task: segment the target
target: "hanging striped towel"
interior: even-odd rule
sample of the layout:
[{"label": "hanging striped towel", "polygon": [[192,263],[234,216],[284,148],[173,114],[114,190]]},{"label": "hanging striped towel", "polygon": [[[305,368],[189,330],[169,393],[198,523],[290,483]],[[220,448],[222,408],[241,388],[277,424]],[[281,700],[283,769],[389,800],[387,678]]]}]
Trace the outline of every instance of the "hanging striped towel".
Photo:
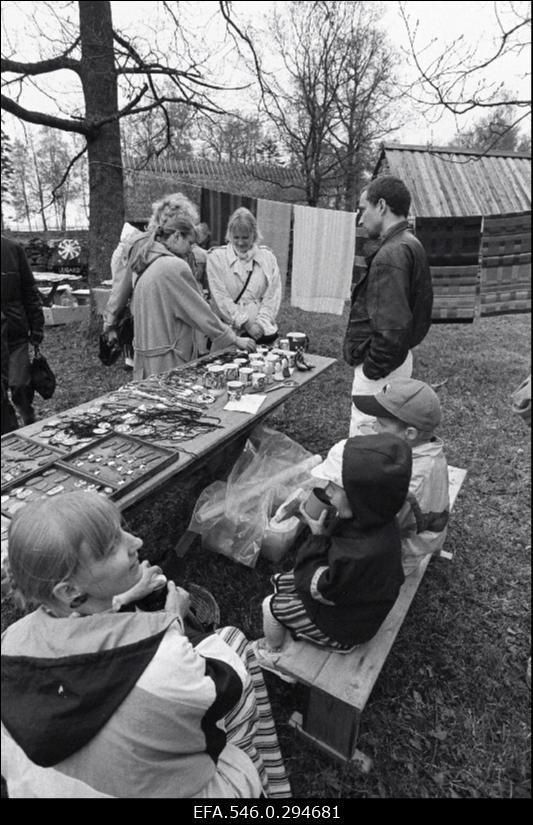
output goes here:
[{"label": "hanging striped towel", "polygon": [[345,302],[349,299],[355,251],[356,217],[355,213],[294,205],[294,226],[292,272],[291,304],[305,310],[340,315],[343,311]]},{"label": "hanging striped towel", "polygon": [[281,277],[283,294],[284,293],[288,268],[290,235],[292,212],[292,204],[267,200],[259,199],[257,203],[257,218],[258,228],[263,239],[262,243],[268,246],[276,257]]}]

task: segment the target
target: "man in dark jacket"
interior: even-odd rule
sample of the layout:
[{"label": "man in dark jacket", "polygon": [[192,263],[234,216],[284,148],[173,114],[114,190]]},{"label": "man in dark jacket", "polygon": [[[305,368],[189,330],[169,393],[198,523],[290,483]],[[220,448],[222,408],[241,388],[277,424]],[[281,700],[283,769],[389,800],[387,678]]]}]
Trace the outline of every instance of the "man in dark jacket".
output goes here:
[{"label": "man in dark jacket", "polygon": [[[409,230],[407,218],[411,201],[409,190],[399,178],[384,176],[373,180],[362,194],[360,202],[361,221],[371,239],[380,239],[379,247],[367,260],[367,271],[354,287],[350,316],[344,342],[344,356],[346,361],[355,367],[352,395],[375,394],[392,378],[410,378],[412,373],[412,360],[411,349],[423,340],[431,324],[433,294],[430,271],[425,252],[420,242]],[[352,405],[350,435],[369,433],[373,420],[359,411]]]},{"label": "man in dark jacket", "polygon": [[33,275],[22,246],[16,242],[2,236],[1,241],[1,309],[7,320],[7,337],[9,357],[9,386],[13,403],[24,425],[32,424],[35,419],[32,403],[34,394],[30,376],[30,362],[28,344],[39,345],[43,338],[44,319],[41,299]]}]

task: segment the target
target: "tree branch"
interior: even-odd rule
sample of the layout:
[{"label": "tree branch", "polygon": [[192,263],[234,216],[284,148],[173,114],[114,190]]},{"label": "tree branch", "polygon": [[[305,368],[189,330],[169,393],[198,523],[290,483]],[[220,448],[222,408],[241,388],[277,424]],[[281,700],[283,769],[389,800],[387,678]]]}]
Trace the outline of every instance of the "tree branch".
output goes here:
[{"label": "tree branch", "polygon": [[4,95],[1,95],[1,108],[22,120],[28,122],[46,126],[70,132],[74,132],[88,136],[91,130],[85,122],[76,121],[26,109]]},{"label": "tree branch", "polygon": [[2,57],[1,60],[1,72],[5,71],[34,76],[37,75],[66,69],[71,70],[79,74],[80,65],[80,61],[67,57],[77,46],[81,42],[78,36],[75,41],[67,48],[63,54],[51,59],[35,62],[21,62]]}]

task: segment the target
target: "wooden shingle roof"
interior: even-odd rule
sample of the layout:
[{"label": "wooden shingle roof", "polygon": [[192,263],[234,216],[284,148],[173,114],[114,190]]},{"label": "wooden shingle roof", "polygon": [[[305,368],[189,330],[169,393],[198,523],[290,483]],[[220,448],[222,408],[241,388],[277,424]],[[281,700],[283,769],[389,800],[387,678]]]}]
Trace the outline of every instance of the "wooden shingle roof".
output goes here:
[{"label": "wooden shingle roof", "polygon": [[181,191],[199,205],[201,187],[256,198],[294,203],[305,203],[305,185],[302,175],[296,170],[274,165],[232,163],[191,157],[183,160],[161,157],[152,159],[143,169],[133,158],[124,156],[126,207],[126,219],[132,222],[142,222],[148,220],[151,210],[151,204],[165,194]]},{"label": "wooden shingle roof", "polygon": [[531,155],[515,153],[493,152],[484,154],[471,150],[460,148],[384,144],[374,171],[374,177],[383,174],[395,175],[405,181],[412,195],[411,214],[418,217],[438,217],[480,215],[491,215],[527,211],[531,209]]}]

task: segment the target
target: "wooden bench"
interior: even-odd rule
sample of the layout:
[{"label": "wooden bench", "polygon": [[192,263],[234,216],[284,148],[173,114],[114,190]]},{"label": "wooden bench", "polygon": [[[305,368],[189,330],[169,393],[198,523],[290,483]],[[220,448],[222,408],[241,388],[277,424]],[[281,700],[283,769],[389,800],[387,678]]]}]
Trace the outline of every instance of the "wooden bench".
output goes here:
[{"label": "wooden bench", "polygon": [[[356,748],[361,715],[408,611],[431,558],[429,554],[421,562],[418,568],[406,578],[395,604],[375,636],[367,643],[347,655],[325,650],[303,641],[291,641],[285,645],[276,666],[282,671],[308,687],[303,713],[295,712],[289,721],[300,733],[330,754],[342,760],[355,763],[366,773],[372,766],[371,760]],[[453,506],[466,475],[466,470],[449,466],[450,511]],[[440,556],[450,559],[453,554],[443,551]]]}]

